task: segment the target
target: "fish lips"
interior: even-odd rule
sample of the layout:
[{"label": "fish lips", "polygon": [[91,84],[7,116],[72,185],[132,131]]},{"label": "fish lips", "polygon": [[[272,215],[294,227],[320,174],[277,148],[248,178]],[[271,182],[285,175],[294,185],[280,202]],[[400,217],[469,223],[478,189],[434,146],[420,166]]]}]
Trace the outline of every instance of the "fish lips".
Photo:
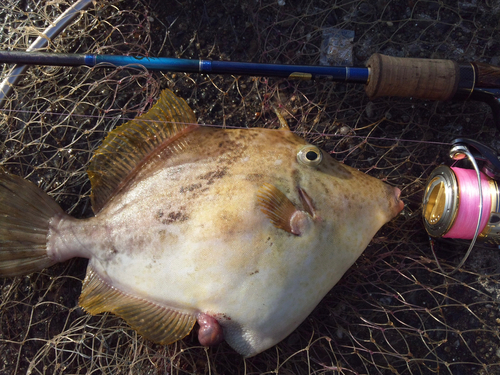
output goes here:
[{"label": "fish lips", "polygon": [[405,205],[403,201],[400,199],[401,191],[398,187],[393,187],[393,196],[394,202],[392,205],[393,217],[395,217],[403,210]]}]

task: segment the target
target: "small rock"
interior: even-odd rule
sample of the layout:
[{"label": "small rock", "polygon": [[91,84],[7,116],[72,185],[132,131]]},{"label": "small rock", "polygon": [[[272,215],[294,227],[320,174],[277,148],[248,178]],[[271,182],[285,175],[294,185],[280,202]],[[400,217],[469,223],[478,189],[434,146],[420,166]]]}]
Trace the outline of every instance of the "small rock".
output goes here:
[{"label": "small rock", "polygon": [[374,106],[373,102],[369,102],[366,106],[365,111],[368,118],[373,118],[375,114],[374,111]]}]

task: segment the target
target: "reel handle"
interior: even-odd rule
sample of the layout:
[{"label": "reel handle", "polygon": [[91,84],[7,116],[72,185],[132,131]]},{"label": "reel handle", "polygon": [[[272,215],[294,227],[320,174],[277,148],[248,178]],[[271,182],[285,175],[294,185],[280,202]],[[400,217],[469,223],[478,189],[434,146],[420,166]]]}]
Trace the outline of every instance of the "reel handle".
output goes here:
[{"label": "reel handle", "polygon": [[500,180],[500,158],[498,152],[492,148],[485,145],[475,140],[467,138],[457,138],[452,141],[452,147],[450,151],[450,157],[455,160],[460,160],[466,157],[462,152],[462,146],[466,147],[474,158],[485,162],[485,163],[481,171],[494,180]]}]

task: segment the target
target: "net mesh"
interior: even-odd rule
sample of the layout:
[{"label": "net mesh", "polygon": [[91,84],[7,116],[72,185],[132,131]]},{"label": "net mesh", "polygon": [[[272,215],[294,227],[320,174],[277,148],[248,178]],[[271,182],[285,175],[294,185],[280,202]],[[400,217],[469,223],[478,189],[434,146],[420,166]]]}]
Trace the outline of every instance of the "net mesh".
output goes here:
[{"label": "net mesh", "polygon": [[[403,213],[381,230],[361,257],[300,327],[278,345],[255,357],[245,360],[225,344],[205,350],[192,335],[170,346],[159,346],[142,339],[120,319],[110,315],[89,316],[76,306],[87,261],[77,259],[25,277],[0,280],[0,373],[55,374],[378,374],[500,374],[500,268],[497,249],[476,247],[465,265],[450,277],[441,273],[435,261],[421,221],[421,203],[427,176],[439,164],[448,162],[449,141],[463,134],[500,150],[500,143],[489,106],[479,102],[442,103],[408,99],[381,98],[370,102],[360,85],[325,82],[301,82],[264,78],[149,72],[141,68],[31,67],[15,86],[0,114],[0,166],[31,180],[56,199],[66,211],[79,218],[91,216],[90,187],[85,171],[91,156],[109,130],[147,110],[166,86],[188,101],[202,123],[225,126],[277,128],[278,121],[272,107],[277,107],[294,131],[333,154],[339,160],[399,187],[406,205]],[[352,60],[359,67],[375,52],[403,57],[447,58],[462,61],[478,61],[499,65],[500,1],[331,0],[225,1],[217,0],[155,1],[101,0],[79,14],[45,50],[55,52],[122,54],[319,65],[325,29],[353,30]],[[4,0],[0,6],[0,50],[24,50],[73,3],[65,0],[43,1]],[[452,271],[466,251],[468,243],[439,241],[436,246],[443,270]],[[3,80],[11,66],[0,66]]]}]

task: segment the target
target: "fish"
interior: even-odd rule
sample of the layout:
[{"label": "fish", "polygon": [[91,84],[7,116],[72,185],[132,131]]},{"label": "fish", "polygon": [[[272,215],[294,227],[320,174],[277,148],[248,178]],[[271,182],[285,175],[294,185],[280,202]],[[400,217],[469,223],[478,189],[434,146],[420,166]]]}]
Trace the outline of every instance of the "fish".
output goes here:
[{"label": "fish", "polygon": [[89,162],[88,173],[92,188],[90,199],[95,216],[79,220],[66,214],[52,198],[31,182],[2,170],[0,174],[0,277],[8,277],[29,274],[76,257],[89,259],[78,304],[89,314],[109,312],[121,317],[142,336],[156,343],[168,345],[187,336],[196,327],[199,343],[205,346],[217,345],[224,340],[243,357],[251,357],[275,345],[289,335],[312,311],[364,251],[377,231],[404,208],[399,189],[337,161],[329,154],[290,131],[284,119],[279,129],[248,128],[226,129],[199,125],[187,102],[166,88],[150,111],[110,131]]}]

